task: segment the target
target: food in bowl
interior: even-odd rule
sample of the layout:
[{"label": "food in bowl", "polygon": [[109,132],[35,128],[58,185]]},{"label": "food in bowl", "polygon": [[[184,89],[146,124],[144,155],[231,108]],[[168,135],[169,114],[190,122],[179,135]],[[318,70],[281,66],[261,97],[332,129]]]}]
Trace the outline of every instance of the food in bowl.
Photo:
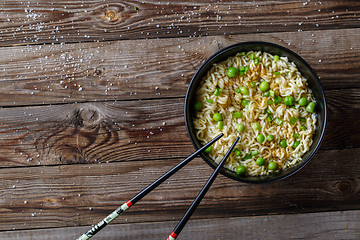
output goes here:
[{"label": "food in bowl", "polygon": [[262,51],[251,51],[247,52],[241,52],[220,63],[214,64],[201,81],[196,93],[196,100],[193,104],[194,109],[193,124],[197,138],[204,144],[222,132],[225,136],[205,151],[218,164],[238,135],[240,139],[235,150],[226,163],[224,167],[240,175],[263,176],[275,173],[294,165],[300,161],[302,156],[309,150],[312,143],[312,138],[316,128],[316,106],[315,99],[310,88],[308,88],[307,81],[298,70],[295,64],[291,62],[285,57],[281,57]]}]

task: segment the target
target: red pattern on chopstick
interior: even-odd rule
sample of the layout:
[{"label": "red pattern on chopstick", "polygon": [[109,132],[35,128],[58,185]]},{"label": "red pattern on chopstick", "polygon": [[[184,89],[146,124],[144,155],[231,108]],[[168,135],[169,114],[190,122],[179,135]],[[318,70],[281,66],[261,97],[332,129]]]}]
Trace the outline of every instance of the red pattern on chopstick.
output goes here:
[{"label": "red pattern on chopstick", "polygon": [[172,240],[176,239],[178,235],[176,233],[172,232],[168,238],[167,240]]}]

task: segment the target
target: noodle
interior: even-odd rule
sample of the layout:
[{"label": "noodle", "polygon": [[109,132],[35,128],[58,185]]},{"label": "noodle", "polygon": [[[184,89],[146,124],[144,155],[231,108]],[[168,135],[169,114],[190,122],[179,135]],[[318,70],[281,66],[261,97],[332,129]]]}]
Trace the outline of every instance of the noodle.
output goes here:
[{"label": "noodle", "polygon": [[[201,102],[201,109],[194,114],[193,122],[197,138],[204,144],[220,133],[224,133],[224,137],[213,144],[213,148],[209,154],[218,164],[238,135],[240,139],[236,147],[239,151],[238,157],[232,153],[224,166],[234,172],[240,164],[246,166],[246,174],[250,176],[266,175],[280,171],[299,162],[304,153],[308,151],[312,143],[312,137],[315,131],[316,123],[316,113],[307,112],[305,107],[298,104],[299,98],[306,98],[309,103],[315,101],[311,91],[307,86],[307,81],[301,74],[294,63],[288,61],[285,56],[275,60],[273,55],[266,52],[257,52],[251,51],[228,58],[223,62],[214,65],[202,80],[197,91],[197,100]],[[264,92],[260,90],[259,86],[262,81],[269,82],[269,89],[282,98],[282,102],[277,104],[274,96],[265,96]],[[233,67],[238,68],[248,66],[247,70],[233,77],[228,77],[228,68]],[[275,140],[259,142],[256,137],[260,134],[264,136],[273,135]],[[284,104],[284,99],[288,96],[292,96],[296,103],[291,107]],[[220,113],[222,117],[223,127],[219,127],[218,122],[213,119],[214,113]],[[260,157],[266,159],[266,164],[259,166],[255,160]],[[270,171],[267,164],[271,161],[276,163],[276,169]],[[249,95],[244,95],[238,90],[242,87],[248,88]],[[240,132],[236,129],[239,124],[245,125],[245,130]],[[286,141],[287,147],[283,148],[279,144],[282,139]],[[233,117],[235,112],[241,112],[241,117],[237,118]],[[253,129],[255,123],[259,124],[262,129]],[[284,121],[279,125],[275,123],[278,119]],[[293,147],[296,140],[300,143],[297,147]],[[220,94],[213,95],[216,90],[221,90]],[[296,118],[296,123],[292,124],[290,120]]]}]

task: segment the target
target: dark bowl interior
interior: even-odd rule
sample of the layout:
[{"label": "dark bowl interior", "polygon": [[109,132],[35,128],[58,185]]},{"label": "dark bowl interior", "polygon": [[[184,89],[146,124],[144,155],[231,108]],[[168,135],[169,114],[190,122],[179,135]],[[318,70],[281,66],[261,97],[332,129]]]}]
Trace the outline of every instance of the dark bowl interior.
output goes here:
[{"label": "dark bowl interior", "polygon": [[[239,52],[256,51],[261,51],[268,52],[274,55],[284,56],[288,57],[289,61],[294,62],[301,73],[308,81],[308,85],[312,90],[317,103],[316,109],[317,115],[317,124],[315,133],[313,137],[313,143],[310,148],[309,151],[304,154],[301,161],[297,164],[282,171],[277,174],[271,175],[254,177],[246,176],[240,176],[230,170],[223,168],[221,171],[222,174],[233,179],[244,182],[257,183],[267,182],[286,178],[299,170],[311,159],[318,149],[321,143],[325,133],[327,118],[327,111],[325,95],[319,79],[318,77],[311,67],[299,56],[297,54],[286,48],[272,43],[264,42],[243,42],[225,48],[216,53],[207,60],[202,65],[195,74],[188,88],[185,103],[185,121],[188,134],[196,150],[202,146],[196,137],[192,121],[193,112],[192,105],[196,98],[196,91],[200,82],[213,65],[214,63],[218,63],[223,61],[230,57],[235,55]],[[215,168],[217,165],[212,158],[207,155],[202,153],[201,156],[211,167]]]}]

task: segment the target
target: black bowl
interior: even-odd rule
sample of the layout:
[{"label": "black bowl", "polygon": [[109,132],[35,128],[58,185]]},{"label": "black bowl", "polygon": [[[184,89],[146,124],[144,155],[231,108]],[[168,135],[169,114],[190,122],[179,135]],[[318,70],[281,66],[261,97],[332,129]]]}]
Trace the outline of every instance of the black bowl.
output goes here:
[{"label": "black bowl", "polygon": [[[327,111],[325,95],[319,79],[314,71],[307,62],[298,55],[287,48],[272,43],[264,42],[243,42],[225,48],[216,53],[203,63],[192,79],[188,88],[185,101],[185,120],[187,131],[191,141],[196,149],[199,149],[202,145],[196,137],[192,121],[193,112],[192,107],[196,97],[196,91],[200,82],[213,65],[215,63],[221,62],[232,56],[235,56],[238,52],[257,51],[261,51],[268,52],[274,55],[284,56],[288,57],[289,61],[295,63],[298,69],[308,82],[308,86],[312,91],[317,103],[316,109],[317,113],[317,124],[312,144],[308,152],[303,155],[302,160],[293,166],[281,171],[277,174],[272,174],[265,176],[240,176],[230,170],[223,168],[221,171],[222,174],[233,179],[243,182],[256,183],[260,183],[283,179],[293,174],[302,168],[314,156],[320,145],[324,136],[327,120]],[[214,160],[207,155],[202,153],[201,156],[211,167],[216,168],[217,164]]]}]

